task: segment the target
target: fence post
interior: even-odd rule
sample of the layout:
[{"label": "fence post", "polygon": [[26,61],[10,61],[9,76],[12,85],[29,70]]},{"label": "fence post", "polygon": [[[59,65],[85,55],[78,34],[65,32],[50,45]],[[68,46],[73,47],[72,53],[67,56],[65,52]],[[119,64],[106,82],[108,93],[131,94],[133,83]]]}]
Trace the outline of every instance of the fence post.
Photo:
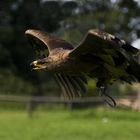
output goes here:
[{"label": "fence post", "polygon": [[26,103],[27,107],[27,112],[29,117],[32,117],[33,115],[34,110],[35,112],[36,107],[36,103],[37,103],[34,99],[34,97],[33,97]]}]

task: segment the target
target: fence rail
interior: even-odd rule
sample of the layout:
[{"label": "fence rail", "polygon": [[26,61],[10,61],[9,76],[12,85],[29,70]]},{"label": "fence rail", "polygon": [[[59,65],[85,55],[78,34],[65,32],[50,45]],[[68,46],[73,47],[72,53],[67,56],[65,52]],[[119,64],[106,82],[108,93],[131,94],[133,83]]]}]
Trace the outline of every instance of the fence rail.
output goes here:
[{"label": "fence rail", "polygon": [[[70,109],[75,108],[77,108],[79,104],[80,106],[80,108],[83,107],[85,108],[91,106],[100,106],[104,104],[106,104],[105,103],[102,97],[88,97],[76,98],[71,100],[60,98],[62,97],[58,97],[38,96],[14,96],[4,95],[0,95],[0,102],[12,102],[23,103],[27,105],[27,108],[28,116],[31,117],[37,105],[41,103],[45,103],[59,104],[63,104],[67,105]],[[131,108],[131,109],[139,111],[140,109],[140,102],[137,96],[126,96],[120,97],[114,97],[115,101],[116,99],[117,107],[124,107]]]},{"label": "fence rail", "polygon": [[[65,99],[60,97],[56,97],[42,96],[22,96],[6,95],[0,95],[0,101],[11,102],[28,102],[32,101],[37,102],[52,103],[83,103],[98,102],[104,102],[102,97],[88,97],[76,98],[72,99],[68,100],[70,99]],[[133,101],[137,100],[137,96],[121,96],[123,97],[119,96],[119,97],[117,96],[113,98],[117,101],[115,102],[118,102],[122,100],[128,100]]]},{"label": "fence rail", "polygon": [[[97,105],[95,106],[104,104],[104,101],[102,97],[85,97],[72,99],[70,100],[59,97],[55,97],[41,96],[42,97],[38,96],[14,96],[4,95],[0,95],[0,101],[7,102],[19,102],[27,104],[29,103],[29,104],[34,102],[35,103],[59,103],[64,104],[64,103],[69,104],[80,103],[78,104],[82,103],[80,104],[84,103],[86,107],[86,104],[92,104],[92,106]],[[140,103],[140,102],[138,98],[136,97],[138,96],[122,96],[124,97],[118,96],[120,97],[114,97],[114,98],[116,101],[118,107],[122,107],[122,106],[131,108],[137,110],[139,110],[140,106],[139,107]]]},{"label": "fence rail", "polygon": [[39,102],[54,103],[72,103],[70,102],[78,103],[93,102],[102,101],[101,97],[88,97],[78,98],[72,99],[68,100],[70,99],[65,99],[60,97],[56,97],[42,96],[14,96],[4,95],[0,95],[0,101],[15,102],[31,102],[29,101]]}]

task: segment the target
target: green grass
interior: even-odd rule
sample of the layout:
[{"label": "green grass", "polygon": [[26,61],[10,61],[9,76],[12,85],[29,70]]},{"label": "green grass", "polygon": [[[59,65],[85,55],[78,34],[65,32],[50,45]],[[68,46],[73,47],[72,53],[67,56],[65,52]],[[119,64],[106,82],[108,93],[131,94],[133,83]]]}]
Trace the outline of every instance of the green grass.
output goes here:
[{"label": "green grass", "polygon": [[78,110],[70,111],[62,109],[51,109],[53,110],[39,111],[35,112],[32,118],[29,118],[26,113],[27,112],[21,111],[0,111],[0,140],[140,140],[140,112],[135,112],[120,110],[98,109]]}]

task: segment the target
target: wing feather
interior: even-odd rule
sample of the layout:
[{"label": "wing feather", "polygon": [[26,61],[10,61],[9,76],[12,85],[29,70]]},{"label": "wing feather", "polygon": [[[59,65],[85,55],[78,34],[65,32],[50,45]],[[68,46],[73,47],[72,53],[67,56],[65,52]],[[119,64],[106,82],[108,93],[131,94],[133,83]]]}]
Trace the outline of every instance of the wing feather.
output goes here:
[{"label": "wing feather", "polygon": [[68,85],[67,84],[61,74],[55,74],[58,79],[58,82],[62,90],[64,95],[66,95],[64,96],[70,98],[68,99],[72,98],[71,92]]},{"label": "wing feather", "polygon": [[37,41],[43,44],[44,44],[45,48],[48,49],[49,53],[53,50],[57,48],[61,48],[71,50],[69,49],[73,49],[73,46],[69,43],[64,40],[57,38],[53,36],[49,35],[45,32],[39,30],[29,29],[30,30],[26,30],[25,35],[30,39],[28,40],[33,39],[34,41],[33,43],[37,42],[34,40],[39,40]]},{"label": "wing feather", "polygon": [[83,75],[81,76],[71,76],[63,74],[58,74],[58,73],[54,75],[58,78],[55,80],[57,80],[64,94],[65,95],[69,98],[72,99],[76,97],[80,97],[81,95],[81,93],[85,93],[86,91],[86,86],[85,88],[86,81],[86,77],[85,79]]}]

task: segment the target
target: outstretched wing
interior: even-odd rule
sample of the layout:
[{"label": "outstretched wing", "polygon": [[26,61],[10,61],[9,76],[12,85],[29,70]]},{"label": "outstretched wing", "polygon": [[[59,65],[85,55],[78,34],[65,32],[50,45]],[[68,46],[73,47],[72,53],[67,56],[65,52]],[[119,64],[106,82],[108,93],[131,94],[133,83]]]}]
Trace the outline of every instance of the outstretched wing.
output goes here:
[{"label": "outstretched wing", "polygon": [[121,47],[122,48],[124,49],[129,53],[130,53],[134,54],[138,52],[138,49],[135,48],[125,42],[125,41],[118,38],[108,33],[95,29],[96,30],[92,29],[90,29],[85,38],[82,42],[82,43],[78,44],[80,45],[74,49],[70,54],[70,56],[75,57],[75,56],[79,57],[77,56],[88,53],[99,54],[99,55],[104,54],[112,55],[113,53],[115,56],[116,51],[119,51]]},{"label": "outstretched wing", "polygon": [[[99,67],[99,70],[103,70],[104,67],[108,72],[111,72],[115,74],[117,78],[119,78],[124,75],[125,77],[129,76],[126,74],[133,75],[140,81],[140,78],[138,70],[140,70],[140,65],[138,65],[138,61],[135,61],[134,55],[135,56],[139,51],[139,50],[128,44],[125,41],[118,38],[108,33],[98,30],[89,30],[89,31],[82,43],[77,47],[70,52],[69,57],[79,58],[83,60],[83,59],[87,59],[89,57],[88,61],[94,61],[95,56],[96,57],[100,59],[97,59],[102,62],[101,67]],[[97,69],[96,73],[97,72],[98,72],[100,76],[103,73],[99,73]],[[134,70],[134,65],[137,70]],[[98,61],[97,64],[99,63]],[[106,71],[105,74],[106,76]],[[136,73],[137,71],[137,75]]]},{"label": "outstretched wing", "polygon": [[32,45],[35,46],[36,54],[40,57],[47,57],[51,51],[57,48],[69,49],[73,49],[73,46],[69,43],[61,39],[59,39],[53,36],[49,35],[45,32],[38,30],[30,29],[26,31],[25,34],[28,38]]}]

